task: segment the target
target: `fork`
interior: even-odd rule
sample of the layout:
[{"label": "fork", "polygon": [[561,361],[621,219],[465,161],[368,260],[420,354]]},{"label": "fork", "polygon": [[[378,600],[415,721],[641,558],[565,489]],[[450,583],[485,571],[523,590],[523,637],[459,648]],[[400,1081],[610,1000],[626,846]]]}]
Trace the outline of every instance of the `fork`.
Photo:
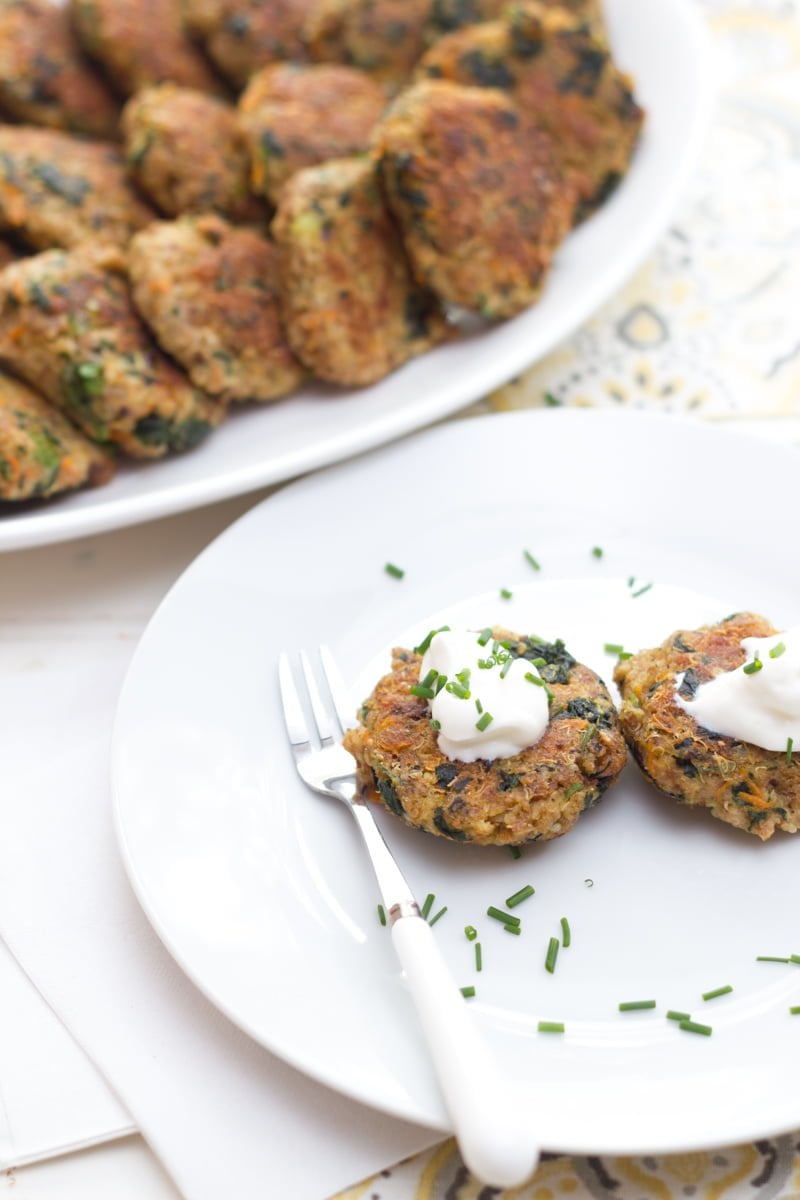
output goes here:
[{"label": "fork", "polygon": [[[514,1102],[510,1081],[504,1079],[478,1030],[444,960],[433,933],[379,829],[369,805],[360,796],[355,779],[355,759],[341,744],[342,731],[352,723],[346,691],[330,651],[321,645],[319,655],[325,687],[320,686],[307,653],[300,651],[301,676],[294,672],[287,654],[280,655],[278,667],[282,706],[289,739],[300,777],[315,792],[341,800],[350,810],[357,823],[368,852],[390,924],[393,943],[413,999],[461,1155],[473,1175],[485,1185],[504,1188],[521,1186],[534,1172],[540,1153],[528,1128],[526,1109]],[[308,726],[300,696],[303,690],[313,717],[313,728]]]}]

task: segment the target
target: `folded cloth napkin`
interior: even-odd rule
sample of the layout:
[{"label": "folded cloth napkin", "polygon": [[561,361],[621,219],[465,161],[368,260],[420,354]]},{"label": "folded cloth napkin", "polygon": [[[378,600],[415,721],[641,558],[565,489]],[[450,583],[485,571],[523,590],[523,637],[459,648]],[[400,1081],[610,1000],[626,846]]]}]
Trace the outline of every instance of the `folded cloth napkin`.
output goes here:
[{"label": "folded cloth napkin", "polygon": [[192,514],[170,521],[82,544],[4,557],[0,621],[5,631],[0,641],[0,726],[3,742],[3,783],[0,799],[0,935],[107,1080],[188,1200],[288,1196],[295,1200],[316,1200],[440,1138],[436,1133],[391,1120],[316,1085],[252,1042],[206,1001],[174,964],[140,911],[124,875],[113,834],[108,781],[108,749],[115,702],[138,633],[151,608],[193,552],[223,522],[220,515]]}]

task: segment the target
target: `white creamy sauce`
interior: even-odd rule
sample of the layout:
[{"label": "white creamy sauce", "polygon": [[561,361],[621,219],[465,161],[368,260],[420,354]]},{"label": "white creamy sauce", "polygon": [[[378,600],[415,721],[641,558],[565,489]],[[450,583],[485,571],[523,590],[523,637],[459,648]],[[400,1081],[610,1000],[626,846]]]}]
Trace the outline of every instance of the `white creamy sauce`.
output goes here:
[{"label": "white creamy sauce", "polygon": [[[429,699],[432,720],[438,723],[438,747],[447,758],[465,762],[509,757],[535,744],[544,734],[549,718],[548,689],[529,678],[541,679],[537,670],[527,659],[512,659],[502,647],[493,653],[494,642],[490,639],[485,646],[479,643],[480,631],[447,631],[436,633],[423,657],[420,672],[420,683],[424,683],[434,670],[439,678],[432,685],[435,695]],[[446,677],[446,685],[440,686],[442,676]]]},{"label": "white creamy sauce", "polygon": [[[744,638],[740,643],[747,656],[745,665],[724,673],[699,686],[693,700],[685,699],[676,693],[676,703],[705,728],[768,750],[786,752],[791,738],[793,750],[800,752],[800,625],[781,633],[762,638]],[[681,684],[683,676],[678,676],[677,687]],[[762,667],[752,668],[759,661]]]}]

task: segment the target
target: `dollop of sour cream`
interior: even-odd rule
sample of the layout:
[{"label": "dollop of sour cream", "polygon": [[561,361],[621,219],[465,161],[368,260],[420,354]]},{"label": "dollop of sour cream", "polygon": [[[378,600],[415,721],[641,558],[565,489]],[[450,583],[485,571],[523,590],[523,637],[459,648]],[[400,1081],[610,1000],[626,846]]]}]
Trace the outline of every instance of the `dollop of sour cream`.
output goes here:
[{"label": "dollop of sour cream", "polygon": [[444,630],[435,634],[423,656],[420,671],[420,685],[429,680],[431,718],[438,731],[438,747],[447,758],[464,762],[510,757],[535,744],[544,734],[549,718],[548,690],[532,662],[522,658],[515,658],[480,631],[460,631]]},{"label": "dollop of sour cream", "polygon": [[[687,699],[676,693],[676,703],[705,728],[767,750],[792,752],[795,747],[800,753],[800,625],[783,632],[761,638],[743,638],[740,644],[747,657],[745,665],[719,675],[699,686],[693,699]],[[683,679],[678,676],[678,687]]]}]

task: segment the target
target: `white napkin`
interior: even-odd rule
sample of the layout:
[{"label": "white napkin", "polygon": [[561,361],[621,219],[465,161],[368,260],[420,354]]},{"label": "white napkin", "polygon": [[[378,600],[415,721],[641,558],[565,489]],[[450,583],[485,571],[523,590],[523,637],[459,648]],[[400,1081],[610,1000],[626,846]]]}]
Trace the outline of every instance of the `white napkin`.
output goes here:
[{"label": "white napkin", "polygon": [[193,515],[126,533],[72,547],[3,558],[1,565],[0,620],[24,621],[23,645],[0,640],[0,729],[3,771],[0,812],[0,933],[46,998],[107,1079],[188,1200],[288,1196],[295,1200],[317,1200],[412,1152],[440,1140],[441,1135],[383,1117],[311,1082],[256,1045],[215,1010],[176,968],[139,909],[122,871],[112,830],[108,784],[108,744],[116,699],[134,643],[130,626],[143,623],[142,598],[165,590],[199,539],[222,520]]}]

